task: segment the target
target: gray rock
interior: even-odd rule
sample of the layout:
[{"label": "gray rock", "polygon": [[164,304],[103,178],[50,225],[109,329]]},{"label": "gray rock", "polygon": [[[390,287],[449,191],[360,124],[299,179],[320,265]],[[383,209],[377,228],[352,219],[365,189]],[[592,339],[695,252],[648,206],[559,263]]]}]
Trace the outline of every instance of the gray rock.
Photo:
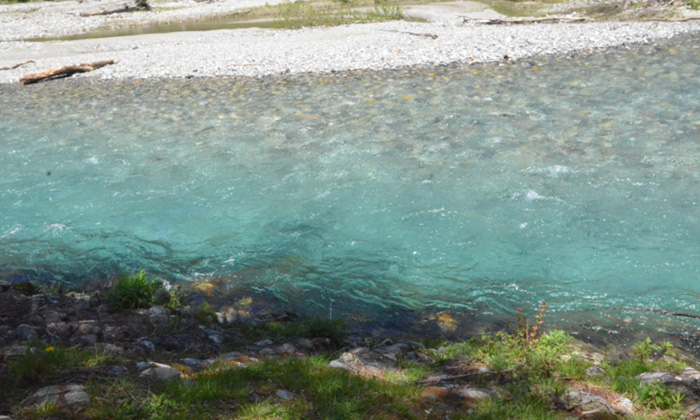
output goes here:
[{"label": "gray rock", "polygon": [[612,406],[616,413],[621,415],[628,416],[634,415],[634,405],[632,401],[624,397],[620,397],[619,399],[612,402]]},{"label": "gray rock", "polygon": [[50,386],[42,388],[37,391],[30,397],[30,401],[34,404],[40,404],[45,401],[47,401],[58,404],[63,404],[72,406],[88,404],[90,401],[89,395],[85,391],[84,386],[71,384],[70,385],[60,386]]},{"label": "gray rock", "polygon": [[664,383],[673,382],[675,379],[673,374],[669,372],[646,372],[636,376],[637,379],[644,383]]},{"label": "gray rock", "polygon": [[334,360],[329,363],[329,367],[334,368],[338,368],[350,371],[356,370],[354,368],[349,365],[338,360]]},{"label": "gray rock", "polygon": [[207,337],[213,342],[217,344],[222,344],[224,341],[224,336],[222,333],[218,332],[213,332],[207,335]]},{"label": "gray rock", "polygon": [[143,361],[137,363],[137,370],[142,371],[150,367],[151,367],[152,363],[150,362],[143,362]]},{"label": "gray rock", "polygon": [[263,347],[272,345],[274,343],[270,340],[262,340],[264,341],[260,341],[255,344],[258,347]]},{"label": "gray rock", "polygon": [[16,338],[22,341],[27,341],[37,339],[39,336],[38,331],[37,333],[36,328],[25,324],[21,324],[16,328],[15,333]]},{"label": "gray rock", "polygon": [[478,388],[474,388],[467,386],[458,391],[458,394],[464,398],[472,400],[483,400],[491,398],[492,396],[490,392],[486,390]]},{"label": "gray rock", "polygon": [[300,338],[295,341],[298,347],[306,351],[313,351],[316,349],[315,348],[311,340],[304,338]]},{"label": "gray rock", "polygon": [[232,352],[224,353],[219,355],[216,360],[221,360],[225,361],[228,360],[232,360],[238,357],[243,356],[243,353],[242,353],[234,351]]},{"label": "gray rock", "polygon": [[97,325],[97,321],[93,320],[86,320],[84,321],[79,321],[77,330],[75,334],[82,335],[90,334],[93,335],[101,335],[101,328]]},{"label": "gray rock", "polygon": [[700,418],[700,404],[694,404],[686,408],[686,414],[687,418],[693,419],[697,419]]},{"label": "gray rock", "polygon": [[67,338],[77,330],[78,326],[77,322],[55,322],[51,323],[48,323],[46,327],[48,331],[58,336],[63,339]]},{"label": "gray rock", "polygon": [[16,345],[12,346],[4,347],[0,353],[5,357],[13,357],[22,356],[29,352],[33,350],[30,347],[21,345]]},{"label": "gray rock", "polygon": [[120,346],[109,343],[96,343],[96,348],[106,353],[113,354],[120,354],[124,353],[124,348]]},{"label": "gray rock", "polygon": [[148,309],[148,316],[151,323],[155,325],[159,325],[166,324],[169,319],[169,311],[165,307],[161,306],[154,306]]},{"label": "gray rock", "polygon": [[291,400],[294,398],[294,394],[288,391],[284,390],[279,390],[274,394],[279,398],[285,400]]},{"label": "gray rock", "polygon": [[692,382],[693,381],[700,381],[700,371],[699,373],[696,369],[689,367],[683,370],[678,376],[682,381]]},{"label": "gray rock", "polygon": [[10,290],[12,285],[8,282],[3,280],[0,280],[0,291],[5,292],[9,291]]},{"label": "gray rock", "polygon": [[79,345],[85,347],[94,345],[97,341],[97,336],[93,334],[84,334],[86,335],[81,335],[70,339],[70,343],[74,345]]},{"label": "gray rock", "polygon": [[0,336],[14,337],[15,333],[15,332],[10,326],[4,325],[0,325]]},{"label": "gray rock", "polygon": [[139,376],[145,377],[149,377],[158,380],[165,381],[179,379],[181,376],[181,372],[177,369],[167,365],[157,363],[153,363],[152,366],[144,370]]},{"label": "gray rock", "polygon": [[155,345],[150,341],[142,337],[142,338],[137,339],[137,343],[142,347],[148,351],[153,352],[155,352]]},{"label": "gray rock", "polygon": [[202,368],[206,366],[207,364],[208,363],[202,360],[190,358],[186,358],[184,359],[183,360],[183,364],[189,368],[197,370]]},{"label": "gray rock", "polygon": [[293,344],[289,343],[285,343],[280,346],[278,353],[282,353],[289,354],[294,354],[297,350]]},{"label": "gray rock", "polygon": [[598,412],[605,415],[613,415],[614,409],[608,404],[604,398],[586,392],[578,391],[571,391],[562,396],[561,401],[567,410],[578,409],[585,412],[589,411]]},{"label": "gray rock", "polygon": [[264,348],[259,351],[260,356],[261,355],[265,355],[270,356],[275,354],[274,350],[270,348]]},{"label": "gray rock", "polygon": [[46,323],[54,323],[60,321],[61,317],[59,313],[57,311],[53,310],[46,310],[42,315],[42,317]]},{"label": "gray rock", "polygon": [[116,365],[118,366],[114,366],[107,372],[111,375],[116,376],[121,376],[127,373],[128,371],[127,367]]},{"label": "gray rock", "polygon": [[590,366],[585,372],[586,376],[591,377],[600,377],[604,375],[604,370],[598,366]]}]

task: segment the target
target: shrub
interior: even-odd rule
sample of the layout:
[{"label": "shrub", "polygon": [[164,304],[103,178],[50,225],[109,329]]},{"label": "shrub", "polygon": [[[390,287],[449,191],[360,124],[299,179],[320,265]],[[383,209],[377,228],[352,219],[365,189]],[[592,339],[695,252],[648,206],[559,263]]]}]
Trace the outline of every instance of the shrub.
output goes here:
[{"label": "shrub", "polygon": [[105,300],[111,311],[117,311],[125,309],[133,309],[149,307],[153,304],[156,292],[162,289],[162,283],[148,278],[144,270],[132,275],[123,274],[118,281],[107,290],[104,295]]}]

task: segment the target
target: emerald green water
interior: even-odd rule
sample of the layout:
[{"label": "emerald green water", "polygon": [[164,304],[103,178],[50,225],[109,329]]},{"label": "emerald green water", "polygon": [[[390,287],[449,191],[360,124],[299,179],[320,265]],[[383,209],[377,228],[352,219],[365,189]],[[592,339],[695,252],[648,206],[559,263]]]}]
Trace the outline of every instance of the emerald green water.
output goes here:
[{"label": "emerald green water", "polygon": [[0,269],[5,279],[82,283],[140,269],[175,282],[217,277],[274,294],[306,308],[327,309],[332,299],[338,308],[456,308],[494,317],[547,300],[554,318],[578,314],[604,314],[612,308],[642,307],[700,314],[700,51],[697,38],[683,38],[667,44],[618,52],[503,66],[422,68],[348,75],[252,79],[203,79],[126,82],[57,81],[32,87],[0,86]]}]

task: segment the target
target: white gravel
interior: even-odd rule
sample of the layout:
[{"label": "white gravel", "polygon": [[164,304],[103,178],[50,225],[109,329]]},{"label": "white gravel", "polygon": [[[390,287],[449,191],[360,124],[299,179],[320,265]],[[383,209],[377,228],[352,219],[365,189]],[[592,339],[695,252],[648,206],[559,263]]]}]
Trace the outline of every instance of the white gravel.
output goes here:
[{"label": "white gravel", "polygon": [[[295,30],[276,30],[254,29],[170,33],[71,41],[37,42],[9,41],[0,43],[0,69],[29,59],[36,62],[16,69],[0,71],[0,83],[17,83],[20,76],[61,66],[115,58],[119,63],[76,77],[127,78],[208,76],[236,75],[259,76],[285,73],[326,72],[360,69],[382,69],[423,64],[472,63],[502,60],[506,55],[512,59],[549,54],[566,54],[577,51],[648,42],[700,29],[699,22],[671,23],[653,22],[639,23],[546,24],[521,26],[490,26],[475,24],[462,24],[456,15],[453,20],[426,23],[393,22]],[[437,34],[436,39],[415,34]],[[136,13],[131,16],[144,15],[149,13]],[[3,28],[1,32],[6,36],[8,32]]]}]

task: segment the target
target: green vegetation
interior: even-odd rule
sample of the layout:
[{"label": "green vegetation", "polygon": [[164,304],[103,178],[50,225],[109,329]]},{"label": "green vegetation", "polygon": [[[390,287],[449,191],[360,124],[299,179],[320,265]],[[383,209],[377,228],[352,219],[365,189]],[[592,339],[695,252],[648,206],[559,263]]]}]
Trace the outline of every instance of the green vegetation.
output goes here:
[{"label": "green vegetation", "polygon": [[[300,419],[304,418],[349,419],[384,418],[417,418],[412,412],[412,405],[418,401],[419,389],[408,384],[366,379],[341,370],[328,367],[329,358],[315,356],[303,359],[290,359],[283,361],[267,361],[240,368],[222,362],[194,375],[190,379],[158,384],[148,392],[147,384],[132,380],[126,380],[115,383],[95,383],[90,386],[94,401],[85,413],[92,418],[131,419],[176,419],[205,418],[226,412],[228,418],[246,419],[261,418]],[[293,393],[294,398],[286,400],[275,395],[279,389]]]},{"label": "green vegetation", "polygon": [[318,3],[302,1],[294,2],[289,1],[274,7],[274,27],[280,29],[295,29],[303,27],[324,26],[335,26],[356,23],[364,23],[395,20],[404,18],[399,5],[386,3],[377,3],[372,7],[361,10],[349,0],[344,0],[339,3]]},{"label": "green vegetation", "polygon": [[337,347],[342,346],[347,335],[347,327],[344,321],[340,320],[329,320],[315,318],[305,321],[290,323],[268,322],[253,324],[244,324],[240,331],[247,340],[251,341],[255,341],[285,337],[312,338],[316,338],[321,337],[330,339],[333,345]]},{"label": "green vegetation", "polygon": [[105,301],[112,312],[117,312],[121,310],[128,309],[148,308],[154,304],[160,304],[168,307],[175,308],[180,306],[180,293],[178,287],[169,292],[163,288],[163,284],[159,281],[148,278],[146,273],[143,270],[136,274],[124,274],[113,284],[107,289],[103,296]]}]

